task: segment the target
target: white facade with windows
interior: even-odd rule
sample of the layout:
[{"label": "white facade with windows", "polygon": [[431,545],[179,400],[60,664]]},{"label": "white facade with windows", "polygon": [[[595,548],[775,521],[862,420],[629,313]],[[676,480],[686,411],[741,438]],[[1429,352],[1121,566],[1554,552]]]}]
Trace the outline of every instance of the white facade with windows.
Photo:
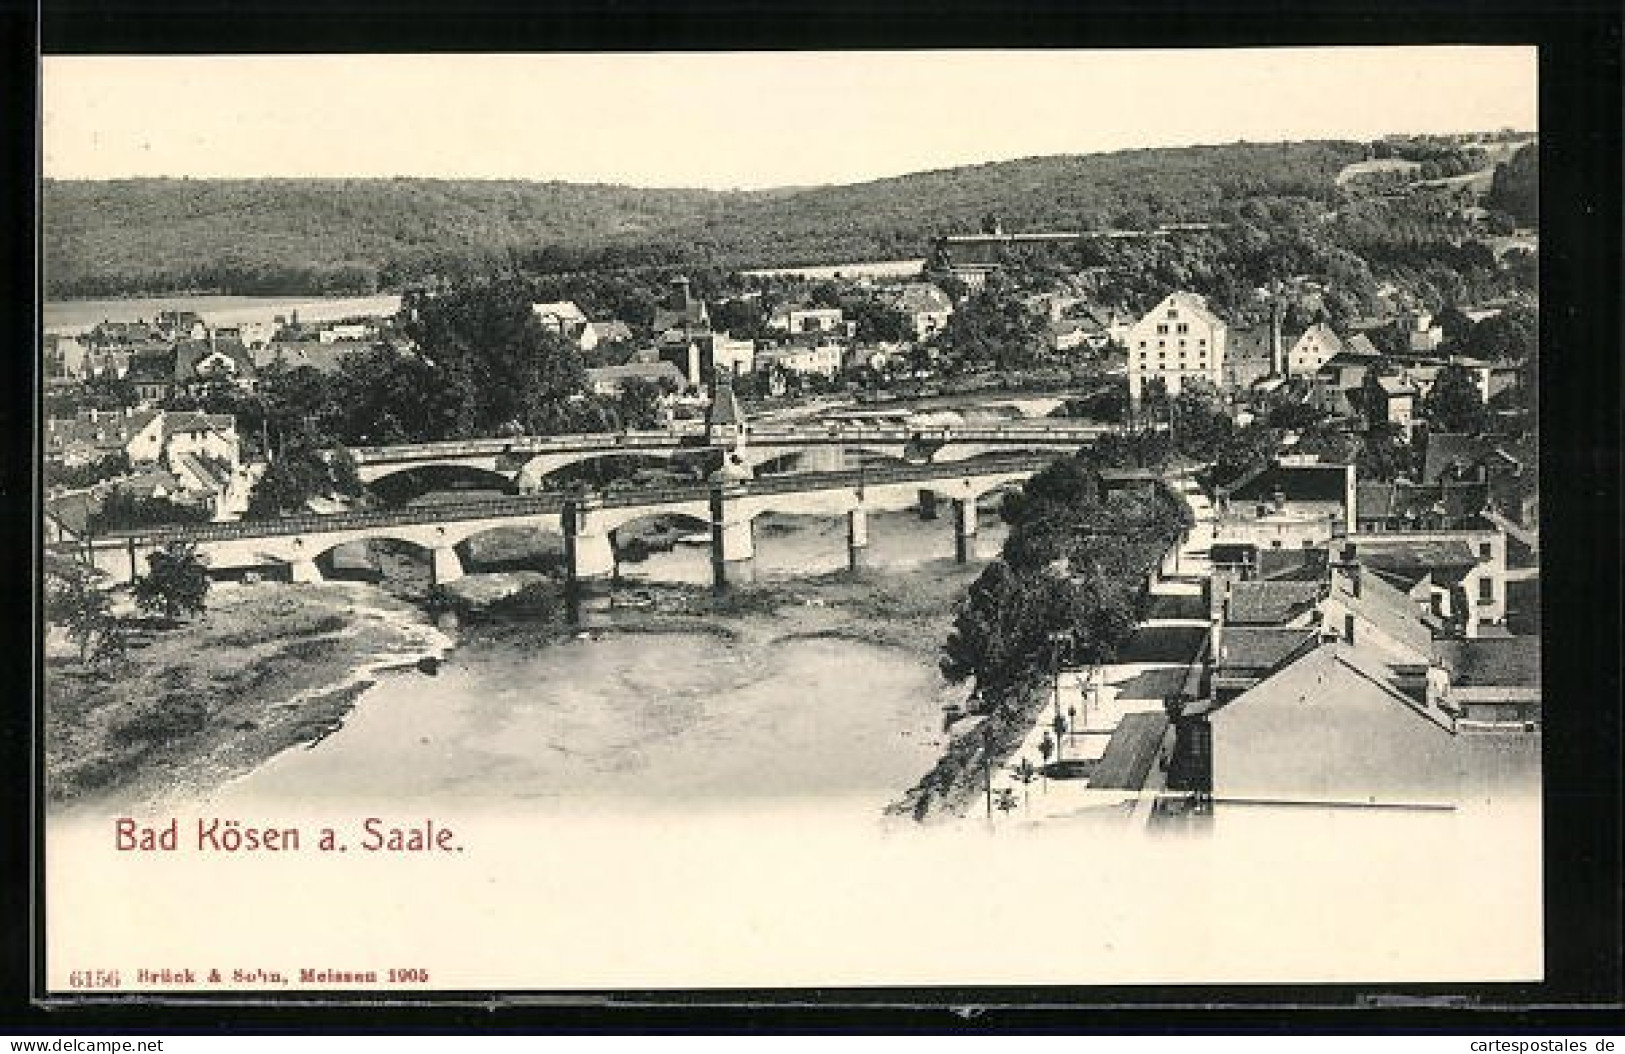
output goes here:
[{"label": "white facade with windows", "polygon": [[1208,308],[1202,297],[1190,292],[1174,292],[1129,328],[1126,341],[1128,354],[1127,371],[1131,399],[1138,402],[1147,383],[1153,379],[1162,379],[1170,394],[1180,391],[1185,381],[1192,378],[1206,379],[1217,387],[1221,382],[1227,333],[1227,325]]}]

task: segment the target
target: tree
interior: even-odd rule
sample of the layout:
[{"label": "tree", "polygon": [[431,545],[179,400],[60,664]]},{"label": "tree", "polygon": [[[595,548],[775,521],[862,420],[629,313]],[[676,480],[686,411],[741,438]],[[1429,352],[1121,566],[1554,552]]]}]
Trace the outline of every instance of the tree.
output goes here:
[{"label": "tree", "polygon": [[206,608],[206,599],[210,584],[204,561],[191,542],[172,541],[159,551],[148,555],[149,573],[136,579],[131,590],[138,608],[149,613],[161,613],[166,619],[173,620],[185,614],[201,614]]},{"label": "tree", "polygon": [[1523,224],[1532,226],[1538,222],[1538,203],[1539,199],[1538,170],[1539,161],[1537,148],[1532,144],[1521,148],[1505,162],[1497,165],[1486,202],[1488,207],[1510,214]]},{"label": "tree", "polygon": [[86,532],[95,535],[117,530],[131,530],[143,527],[180,525],[207,522],[211,517],[207,508],[162,497],[141,496],[124,487],[115,484],[104,495],[87,517]]},{"label": "tree", "polygon": [[[95,659],[122,653],[122,634],[116,619],[112,616],[110,600],[104,587],[105,572],[79,561],[47,554],[45,565],[45,613],[48,622],[64,629],[70,639],[78,645],[80,663],[89,665]],[[119,638],[112,647],[100,646],[103,639],[111,636]]]},{"label": "tree", "polygon": [[1412,448],[1406,440],[1402,425],[1384,420],[1378,420],[1365,432],[1356,461],[1359,478],[1379,482],[1390,482],[1403,476],[1410,477],[1414,475]]},{"label": "tree", "polygon": [[1464,367],[1452,364],[1441,368],[1423,403],[1423,412],[1431,431],[1481,433],[1488,427],[1488,416],[1480,392],[1472,374]]},{"label": "tree", "polygon": [[655,429],[661,424],[660,414],[662,401],[668,390],[659,383],[633,379],[622,387],[616,398],[616,411],[622,427],[628,429]]}]

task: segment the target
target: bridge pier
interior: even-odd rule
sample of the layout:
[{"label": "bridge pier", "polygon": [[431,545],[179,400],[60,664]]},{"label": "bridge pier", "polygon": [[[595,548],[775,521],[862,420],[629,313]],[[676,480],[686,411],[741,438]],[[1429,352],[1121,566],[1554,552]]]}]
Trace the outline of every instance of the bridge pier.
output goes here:
[{"label": "bridge pier", "polygon": [[297,583],[319,583],[323,581],[323,576],[314,559],[306,557],[293,559],[290,563],[291,581]]},{"label": "bridge pier", "polygon": [[431,564],[431,582],[435,585],[440,585],[455,581],[464,576],[464,569],[455,548],[451,546],[438,546],[432,549]]},{"label": "bridge pier", "polygon": [[855,574],[868,567],[868,545],[867,512],[861,505],[848,511],[847,516],[848,536],[849,570]]},{"label": "bridge pier", "polygon": [[921,520],[926,521],[938,519],[938,494],[935,490],[920,489],[918,493],[918,513]]},{"label": "bridge pier", "polygon": [[753,520],[742,514],[737,498],[744,494],[744,489],[736,484],[713,487],[710,500],[711,514],[713,589],[720,594],[732,586],[752,583],[755,578]]},{"label": "bridge pier", "polygon": [[568,580],[567,590],[572,616],[577,621],[583,621],[593,613],[608,611],[616,563],[608,532],[601,526],[602,499],[595,497],[572,499],[565,507],[563,519]]},{"label": "bridge pier", "polygon": [[957,563],[963,564],[968,562],[973,554],[974,541],[978,525],[977,505],[974,499],[955,499],[953,502],[954,512],[955,544],[955,559]]}]

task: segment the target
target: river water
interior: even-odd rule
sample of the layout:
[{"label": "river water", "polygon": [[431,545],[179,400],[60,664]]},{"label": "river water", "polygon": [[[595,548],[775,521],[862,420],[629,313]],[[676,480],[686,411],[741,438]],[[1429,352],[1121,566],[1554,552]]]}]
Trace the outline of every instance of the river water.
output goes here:
[{"label": "river water", "polygon": [[[941,708],[964,693],[943,681],[927,653],[808,633],[843,628],[834,612],[822,611],[816,626],[795,614],[748,614],[720,620],[730,635],[696,622],[693,633],[598,633],[540,645],[482,640],[454,650],[438,676],[390,672],[359,699],[343,728],[310,748],[290,749],[214,795],[217,803],[388,801],[404,803],[507,800],[581,813],[603,808],[646,810],[825,799],[873,819],[932,767],[942,750]],[[786,581],[847,566],[845,518],[763,516],[757,520],[758,577]],[[940,573],[953,551],[952,519],[922,520],[916,512],[902,509],[870,516],[870,565],[880,577]],[[626,581],[709,582],[708,547],[680,546],[622,570]],[[980,559],[995,554],[1005,531],[995,512],[984,509],[975,551]]]}]

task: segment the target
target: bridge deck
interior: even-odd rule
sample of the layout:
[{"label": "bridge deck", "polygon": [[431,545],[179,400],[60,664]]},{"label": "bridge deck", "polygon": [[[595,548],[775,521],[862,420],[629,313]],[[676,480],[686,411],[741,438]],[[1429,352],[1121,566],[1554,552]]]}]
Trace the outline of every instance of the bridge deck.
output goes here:
[{"label": "bridge deck", "polygon": [[[259,537],[328,533],[353,529],[558,514],[571,501],[597,497],[606,508],[671,505],[709,499],[716,483],[683,487],[636,489],[597,494],[544,494],[397,509],[327,514],[303,514],[271,519],[110,532],[93,540],[97,547],[162,544],[169,541],[204,542]],[[812,492],[901,483],[922,483],[943,479],[965,479],[1033,471],[1049,463],[1055,455],[1033,454],[977,461],[868,468],[769,477],[725,485],[729,494],[739,496]],[[54,545],[50,551],[70,553],[84,549],[83,542]]]},{"label": "bridge deck", "polygon": [[[878,425],[847,423],[837,425],[758,425],[747,428],[748,440],[771,445],[826,444],[873,442],[906,442],[916,438],[967,443],[1053,443],[1060,445],[1084,442],[1119,429],[1116,425],[1075,425],[1036,421],[989,427]],[[581,434],[560,436],[525,436],[350,448],[349,454],[359,463],[386,463],[436,458],[599,451],[609,454],[691,446],[697,450],[710,448],[703,428],[683,427],[671,430]]]}]

